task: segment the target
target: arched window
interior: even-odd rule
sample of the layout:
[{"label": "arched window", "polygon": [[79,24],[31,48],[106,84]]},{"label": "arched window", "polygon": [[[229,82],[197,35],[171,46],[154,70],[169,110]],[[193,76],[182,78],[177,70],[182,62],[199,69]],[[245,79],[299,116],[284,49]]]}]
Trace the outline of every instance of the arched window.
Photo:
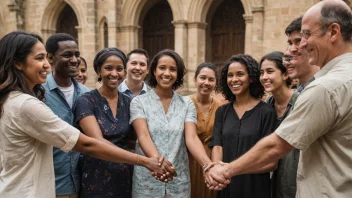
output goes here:
[{"label": "arched window", "polygon": [[56,26],[56,33],[65,33],[69,34],[75,38],[77,41],[78,39],[78,32],[76,28],[77,25],[78,27],[78,21],[75,13],[71,7],[67,4],[61,12],[58,18]]}]

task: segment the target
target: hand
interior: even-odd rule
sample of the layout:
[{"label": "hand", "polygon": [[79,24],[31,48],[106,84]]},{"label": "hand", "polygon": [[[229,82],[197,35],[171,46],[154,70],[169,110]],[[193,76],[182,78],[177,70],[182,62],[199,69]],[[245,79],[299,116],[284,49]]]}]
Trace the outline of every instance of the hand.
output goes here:
[{"label": "hand", "polygon": [[227,186],[230,182],[230,178],[227,178],[224,174],[225,166],[227,166],[227,164],[222,162],[219,162],[211,168],[210,167],[209,171],[204,174],[205,183],[206,183],[208,188],[211,190],[221,190]]},{"label": "hand", "polygon": [[173,177],[177,176],[176,170],[175,169],[171,162],[170,162],[163,157],[159,157],[159,166],[163,169],[163,173],[161,174],[156,172],[152,172],[152,175],[157,179],[160,181],[165,182],[172,181],[173,179]]}]

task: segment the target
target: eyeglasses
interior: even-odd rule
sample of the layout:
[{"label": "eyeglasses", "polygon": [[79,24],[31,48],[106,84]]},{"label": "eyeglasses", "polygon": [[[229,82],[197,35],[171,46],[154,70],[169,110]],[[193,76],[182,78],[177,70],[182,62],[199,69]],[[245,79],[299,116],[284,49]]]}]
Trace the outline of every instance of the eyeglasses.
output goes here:
[{"label": "eyeglasses", "polygon": [[306,39],[307,39],[315,32],[324,28],[325,27],[322,27],[313,31],[306,30],[302,30],[300,33],[301,37],[305,38]]},{"label": "eyeglasses", "polygon": [[290,62],[291,61],[293,57],[291,56],[290,56],[286,55],[288,56],[283,56],[282,60],[284,61],[282,62]]}]

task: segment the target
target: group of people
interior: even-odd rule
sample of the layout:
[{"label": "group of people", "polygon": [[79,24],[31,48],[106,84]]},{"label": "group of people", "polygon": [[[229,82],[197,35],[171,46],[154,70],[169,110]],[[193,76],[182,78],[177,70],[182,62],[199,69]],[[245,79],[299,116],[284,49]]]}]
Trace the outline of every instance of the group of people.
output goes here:
[{"label": "group of people", "polygon": [[[232,56],[224,65],[219,76],[216,66],[211,63],[201,63],[195,71],[194,80],[197,90],[192,96],[182,96],[175,91],[183,85],[186,70],[183,60],[175,51],[167,49],[158,52],[151,60],[144,49],[135,49],[127,54],[116,48],[106,48],[97,53],[94,59],[93,66],[101,86],[91,91],[85,86],[87,63],[81,56],[76,40],[68,34],[58,33],[49,37],[44,47],[40,36],[26,32],[12,32],[0,39],[0,197],[21,197],[102,198],[106,197],[215,198],[241,197],[245,198],[318,197],[351,197],[352,131],[352,14],[351,10],[342,0],[321,1],[308,10],[304,16],[294,19],[285,30],[288,46],[284,52],[275,51],[266,55],[258,62],[251,55],[240,54]],[[299,85],[295,91],[291,89],[292,79],[299,79]],[[213,91],[219,92],[225,97],[226,103],[216,98]],[[272,94],[263,101],[264,92]]]}]

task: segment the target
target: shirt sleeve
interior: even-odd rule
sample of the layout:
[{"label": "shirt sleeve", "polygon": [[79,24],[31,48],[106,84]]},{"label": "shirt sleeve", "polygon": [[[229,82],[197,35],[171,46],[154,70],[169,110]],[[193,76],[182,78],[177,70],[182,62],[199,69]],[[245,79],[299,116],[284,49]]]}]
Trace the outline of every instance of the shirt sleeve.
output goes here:
[{"label": "shirt sleeve", "polygon": [[224,114],[224,110],[228,104],[226,105],[221,106],[216,110],[215,117],[213,131],[213,137],[212,141],[208,144],[208,147],[211,148],[215,146],[223,146],[222,136],[223,122]]},{"label": "shirt sleeve", "polygon": [[307,87],[303,93],[298,97],[296,102],[294,108],[285,120],[281,124],[275,133],[297,149],[303,150],[307,149],[314,141],[325,134],[330,128],[336,120],[338,114],[338,110],[336,102],[331,94],[322,85],[316,85]]},{"label": "shirt sleeve", "polygon": [[188,101],[187,101],[188,103],[186,115],[185,120],[185,122],[192,122],[196,124],[197,124],[197,114],[195,106],[193,102],[190,97],[188,97]]},{"label": "shirt sleeve", "polygon": [[19,129],[28,135],[42,142],[53,146],[59,148],[63,151],[66,152],[72,149],[75,145],[77,143],[80,131],[75,128],[69,124],[62,120],[56,115],[52,111],[49,107],[42,102],[37,99],[33,97],[34,98],[29,98],[22,103],[18,117]]},{"label": "shirt sleeve", "polygon": [[81,96],[76,100],[72,110],[74,115],[74,126],[79,126],[79,121],[84,118],[91,115],[95,116],[95,111],[93,102],[90,100],[94,100],[94,98],[90,99],[89,95],[85,94]]},{"label": "shirt sleeve", "polygon": [[146,116],[143,107],[142,103],[138,96],[132,99],[130,106],[130,119],[129,124],[132,124],[134,120],[138,119],[139,118],[146,119]]}]

